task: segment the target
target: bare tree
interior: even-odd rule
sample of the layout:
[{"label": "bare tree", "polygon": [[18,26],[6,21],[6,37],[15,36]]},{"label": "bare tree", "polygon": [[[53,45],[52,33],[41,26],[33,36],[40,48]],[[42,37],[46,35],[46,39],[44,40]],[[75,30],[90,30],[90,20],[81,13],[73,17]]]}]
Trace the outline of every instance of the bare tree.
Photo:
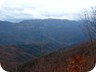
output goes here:
[{"label": "bare tree", "polygon": [[[94,54],[95,56],[94,48],[95,50],[94,43],[95,39],[96,41],[96,7],[93,7],[88,10],[85,10],[84,15],[84,20],[85,18],[84,22],[84,26],[86,30],[87,35],[89,38],[91,47],[90,50],[90,55],[94,58],[95,57]],[[94,60],[95,60],[96,59],[94,59]]]},{"label": "bare tree", "polygon": [[[84,18],[85,18],[85,26],[88,32],[88,34],[91,34],[92,39],[96,39],[96,7],[92,7],[89,11],[87,10],[84,12]],[[90,35],[89,35],[90,36]]]}]

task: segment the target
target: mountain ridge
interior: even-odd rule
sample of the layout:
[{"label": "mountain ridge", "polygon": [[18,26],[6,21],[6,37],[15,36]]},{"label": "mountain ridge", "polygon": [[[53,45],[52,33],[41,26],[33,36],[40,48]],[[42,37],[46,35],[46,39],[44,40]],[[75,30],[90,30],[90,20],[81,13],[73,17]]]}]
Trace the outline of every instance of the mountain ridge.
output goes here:
[{"label": "mountain ridge", "polygon": [[[1,20],[0,22],[0,44],[4,44],[5,41],[5,44],[9,43],[9,44],[13,43],[14,44],[18,43],[21,44],[19,43],[23,44],[25,42],[40,42],[44,41],[44,42],[53,41],[53,42],[57,39],[58,42],[62,42],[63,44],[64,40],[64,35],[66,39],[69,35],[72,36],[73,36],[73,38],[70,37],[70,38],[66,40],[65,38],[65,42],[67,42],[68,40],[69,46],[72,42],[73,44],[76,43],[71,40],[73,39],[75,40],[77,39],[74,39],[75,35],[78,39],[81,39],[76,42],[79,42],[81,40],[81,42],[83,37],[84,39],[84,36],[82,30],[82,21],[78,21],[80,22],[76,21],[64,20],[52,19],[38,20],[40,19],[36,20],[25,20],[18,23],[14,23],[3,21],[3,24]],[[80,34],[82,37],[79,36],[79,32]],[[73,35],[72,33],[74,33],[74,36]],[[52,37],[53,39],[53,40],[51,39]],[[77,31],[75,30],[78,29]],[[81,30],[80,28],[81,26]],[[3,41],[4,39],[4,43]]]}]

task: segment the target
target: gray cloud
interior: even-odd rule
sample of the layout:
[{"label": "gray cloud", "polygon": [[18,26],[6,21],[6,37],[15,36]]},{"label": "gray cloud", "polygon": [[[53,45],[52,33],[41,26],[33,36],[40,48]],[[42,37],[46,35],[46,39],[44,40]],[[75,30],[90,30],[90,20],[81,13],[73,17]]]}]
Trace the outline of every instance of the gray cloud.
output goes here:
[{"label": "gray cloud", "polygon": [[[81,13],[78,11],[82,10],[83,6],[84,8],[87,7],[88,7],[92,5],[93,4],[90,4],[91,1],[96,1],[94,0],[89,0],[88,3],[88,4],[85,5],[85,4],[87,0],[83,1],[84,0],[74,0],[70,2],[70,0],[67,1],[67,2],[63,0],[56,0],[58,1],[54,3],[55,0],[45,0],[47,1],[43,0],[39,1],[40,0],[33,0],[35,1],[31,0],[33,1],[29,0],[13,0],[15,1],[11,0],[5,0],[5,1],[0,8],[0,20],[4,20],[15,21],[27,19],[41,18],[42,19],[47,18],[51,18],[66,19],[77,19],[79,13]],[[76,2],[74,5],[74,1]],[[80,5],[82,4],[82,6],[78,6]],[[94,3],[96,2],[92,2]]]}]

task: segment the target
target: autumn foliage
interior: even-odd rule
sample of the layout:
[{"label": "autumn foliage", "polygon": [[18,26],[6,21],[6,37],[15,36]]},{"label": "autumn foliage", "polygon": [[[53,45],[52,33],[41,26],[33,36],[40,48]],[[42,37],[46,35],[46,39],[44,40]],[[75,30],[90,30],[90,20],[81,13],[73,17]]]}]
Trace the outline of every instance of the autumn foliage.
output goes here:
[{"label": "autumn foliage", "polygon": [[69,61],[67,68],[67,72],[85,72],[86,70],[87,67],[88,69],[88,56],[83,56],[78,55],[74,56],[70,58],[69,57],[68,63]]},{"label": "autumn foliage", "polygon": [[23,66],[20,67],[22,68],[18,67],[20,68],[18,72],[84,72],[88,71],[89,67],[91,66],[90,63],[90,58],[92,57],[89,56],[77,54],[77,55],[70,56],[68,57],[64,56],[65,58],[64,59],[62,58],[63,56],[62,56],[55,58],[55,55],[53,59],[53,61],[51,57],[47,60],[47,57],[43,57],[37,60],[33,61],[33,63],[31,62],[28,63]]},{"label": "autumn foliage", "polygon": [[[4,60],[3,58],[1,59],[4,64],[1,65],[6,68],[5,71],[6,69],[11,71],[8,72],[86,72],[92,69],[93,68],[95,63],[94,62],[94,60],[92,56],[91,58],[90,51],[90,44],[86,43],[87,44],[81,44],[75,47],[73,47],[69,49],[65,50],[67,49],[60,51],[62,50],[54,52],[44,56],[37,58],[34,59],[30,61],[26,62],[22,64],[18,63],[20,62],[14,61]],[[11,59],[16,56],[14,56],[13,55],[15,55],[16,54],[11,54],[7,54],[7,56],[5,55],[7,58],[8,56],[10,60],[11,55],[12,55],[12,57]],[[95,62],[96,62],[96,46],[93,48],[95,48],[94,50],[95,56],[94,54],[95,58]],[[1,53],[0,51],[1,54],[5,54],[7,53],[2,53],[5,51],[1,50],[0,49]],[[8,63],[8,61],[11,62],[15,62],[13,63]],[[13,50],[12,51],[13,53]],[[13,67],[15,68],[12,68]]]}]

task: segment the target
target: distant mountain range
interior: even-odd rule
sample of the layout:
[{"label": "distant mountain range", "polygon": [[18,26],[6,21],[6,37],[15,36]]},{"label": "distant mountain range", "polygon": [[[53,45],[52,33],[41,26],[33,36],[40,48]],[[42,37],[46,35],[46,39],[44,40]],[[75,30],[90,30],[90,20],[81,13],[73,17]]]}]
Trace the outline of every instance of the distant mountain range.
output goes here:
[{"label": "distant mountain range", "polygon": [[19,44],[25,44],[40,43],[55,43],[59,45],[72,45],[77,43],[81,43],[80,42],[85,40],[87,38],[84,36],[83,29],[83,21],[73,21],[67,20],[51,19],[46,19],[44,20],[25,20],[21,22],[17,23],[13,23],[5,21],[0,21],[0,44],[3,45],[7,45],[12,44],[10,45],[16,44],[14,45]]}]

